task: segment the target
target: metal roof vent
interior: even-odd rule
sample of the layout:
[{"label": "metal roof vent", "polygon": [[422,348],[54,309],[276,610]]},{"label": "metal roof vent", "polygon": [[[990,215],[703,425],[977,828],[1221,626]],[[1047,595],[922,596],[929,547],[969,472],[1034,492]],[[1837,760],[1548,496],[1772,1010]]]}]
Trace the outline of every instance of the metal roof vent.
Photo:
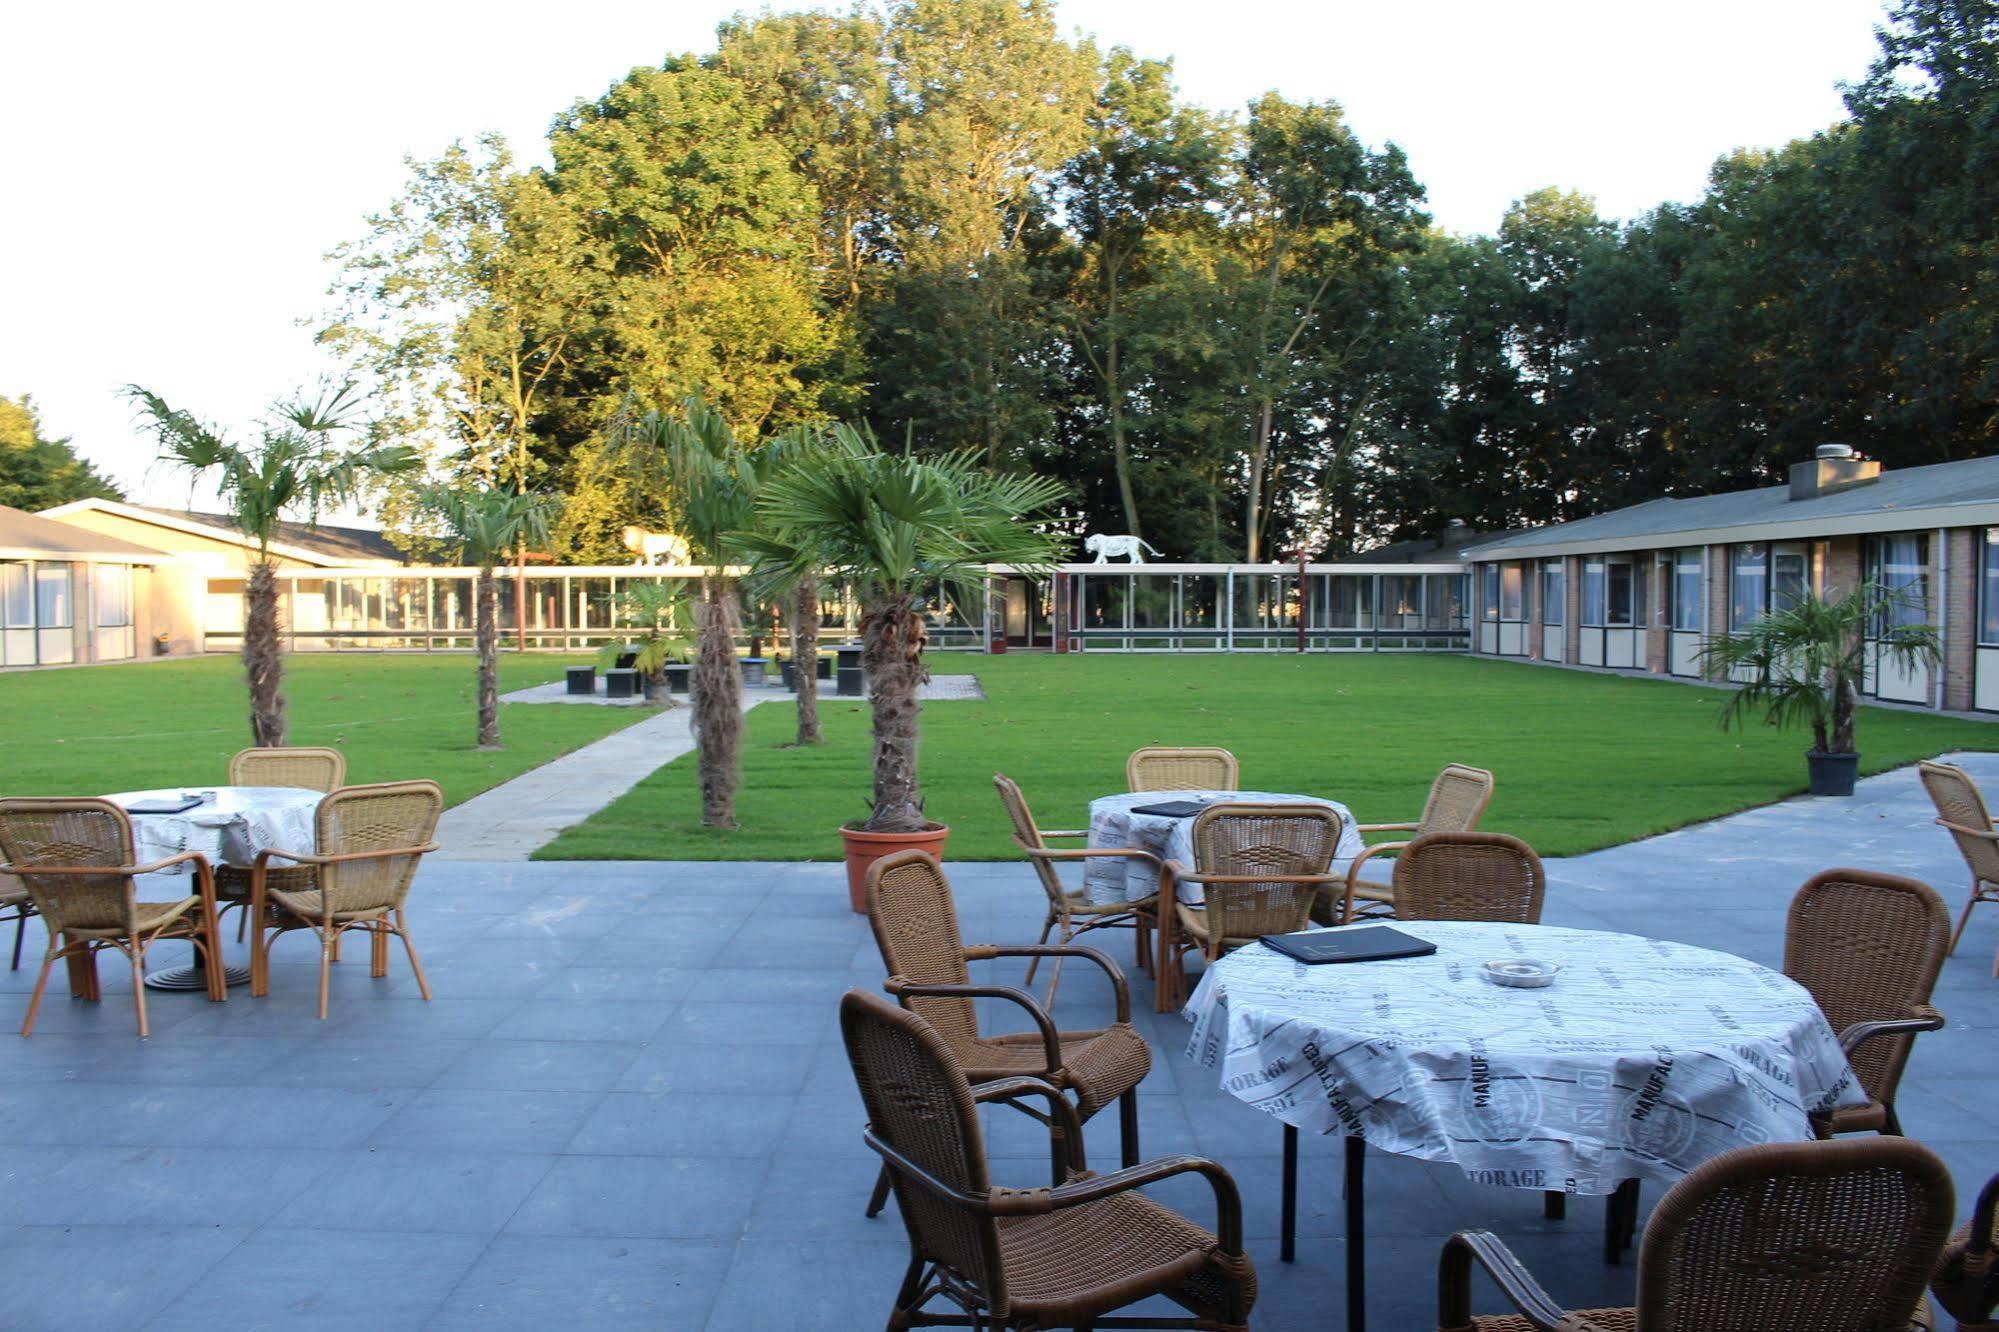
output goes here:
[{"label": "metal roof vent", "polygon": [[1794,501],[1820,497],[1876,481],[1882,469],[1878,461],[1864,459],[1849,445],[1836,443],[1818,445],[1812,460],[1791,465],[1789,472],[1789,498]]}]

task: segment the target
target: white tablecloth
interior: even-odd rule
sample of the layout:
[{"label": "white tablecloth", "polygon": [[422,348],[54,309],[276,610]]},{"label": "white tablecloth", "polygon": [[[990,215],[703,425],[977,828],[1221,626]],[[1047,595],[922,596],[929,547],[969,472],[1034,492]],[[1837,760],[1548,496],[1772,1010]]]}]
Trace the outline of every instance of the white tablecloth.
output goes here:
[{"label": "white tablecloth", "polygon": [[[1149,851],[1162,858],[1192,865],[1194,861],[1191,833],[1195,815],[1183,818],[1132,813],[1132,807],[1182,800],[1189,801],[1273,804],[1316,804],[1335,810],[1344,822],[1336,860],[1342,863],[1361,853],[1363,842],[1346,807],[1334,801],[1300,795],[1245,791],[1131,792],[1092,800],[1088,844],[1092,847],[1130,847]],[[1142,900],[1157,891],[1157,872],[1143,862],[1105,858],[1085,861],[1084,890],[1090,903],[1101,904]],[[1199,884],[1182,884],[1179,892],[1182,900],[1195,904],[1203,900]]]},{"label": "white tablecloth", "polygon": [[[201,852],[212,863],[249,868],[258,852],[270,848],[312,853],[316,850],[315,815],[323,793],[307,789],[283,787],[221,787],[212,789],[213,796],[178,814],[131,814],[139,863],[148,863],[190,850]],[[117,793],[104,798],[122,806],[151,799],[175,799],[183,794],[179,789]],[[186,873],[191,868],[184,864],[167,872]]]},{"label": "white tablecloth", "polygon": [[[1806,1112],[1866,1103],[1830,1028],[1805,990],[1780,974],[1732,955],[1634,936],[1554,927],[1454,922],[1402,922],[1394,928],[1437,944],[1435,955],[1379,962],[1305,966],[1258,944],[1242,948],[1209,968],[1183,1013],[1196,1023],[1187,1053],[1238,1099],[1304,1131],[1356,1133],[1383,1150],[1457,1164],[1476,1180],[1525,1188],[1603,1195],[1627,1177],[1670,1182],[1708,1158],[1741,1145],[1811,1137]],[[1531,957],[1564,965],[1552,986],[1536,990],[1500,988],[1483,977],[1485,961]]]}]

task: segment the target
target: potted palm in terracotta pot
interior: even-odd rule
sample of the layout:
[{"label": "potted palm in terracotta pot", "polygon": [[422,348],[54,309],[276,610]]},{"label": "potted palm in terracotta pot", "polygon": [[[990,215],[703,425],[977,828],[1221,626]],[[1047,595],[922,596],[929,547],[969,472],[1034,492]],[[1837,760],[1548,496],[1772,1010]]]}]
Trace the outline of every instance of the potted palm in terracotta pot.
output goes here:
[{"label": "potted palm in terracotta pot", "polygon": [[1906,670],[1935,664],[1940,654],[1936,627],[1918,621],[1923,606],[1908,593],[1867,584],[1847,594],[1822,597],[1807,590],[1792,606],[1775,610],[1754,623],[1716,639],[1702,651],[1711,674],[1740,681],[1719,718],[1724,729],[1740,724],[1757,712],[1768,726],[1809,725],[1814,743],[1806,755],[1811,795],[1851,796],[1860,756],[1855,747],[1855,715],[1868,665],[1869,639],[1876,649],[1875,669],[1892,664]]},{"label": "potted palm in terracotta pot", "polygon": [[850,587],[861,609],[862,653],[872,720],[873,789],[869,817],[842,826],[852,906],[861,912],[866,869],[876,858],[914,846],[940,856],[949,828],[925,812],[918,772],[920,725],[919,686],[928,679],[926,612],[939,594],[976,603],[988,563],[1045,569],[1058,556],[1058,542],[1034,523],[1064,493],[1061,485],[1047,478],[992,473],[980,467],[970,451],[929,457],[884,453],[865,430],[836,425],[768,480],[757,498],[757,526],[738,540],[770,579],[821,574]]}]

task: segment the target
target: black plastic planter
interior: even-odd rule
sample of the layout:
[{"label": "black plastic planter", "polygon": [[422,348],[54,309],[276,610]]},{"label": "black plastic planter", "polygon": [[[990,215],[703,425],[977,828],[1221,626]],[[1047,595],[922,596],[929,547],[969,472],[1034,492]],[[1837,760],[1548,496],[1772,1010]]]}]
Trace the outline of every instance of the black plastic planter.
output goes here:
[{"label": "black plastic planter", "polygon": [[1810,795],[1846,797],[1854,794],[1859,753],[1828,753],[1808,750],[1806,754],[1808,767]]}]

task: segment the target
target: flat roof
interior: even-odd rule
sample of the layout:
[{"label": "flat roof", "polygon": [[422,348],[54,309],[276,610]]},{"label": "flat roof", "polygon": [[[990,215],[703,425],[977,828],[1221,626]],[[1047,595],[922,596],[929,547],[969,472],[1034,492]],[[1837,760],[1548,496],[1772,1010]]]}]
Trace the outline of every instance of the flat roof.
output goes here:
[{"label": "flat roof", "polygon": [[1791,500],[1788,484],[1688,498],[1665,498],[1500,539],[1465,551],[1470,560],[1490,560],[1637,548],[1794,539],[1936,527],[1999,525],[1999,455],[1882,472],[1875,480],[1809,499]]}]

